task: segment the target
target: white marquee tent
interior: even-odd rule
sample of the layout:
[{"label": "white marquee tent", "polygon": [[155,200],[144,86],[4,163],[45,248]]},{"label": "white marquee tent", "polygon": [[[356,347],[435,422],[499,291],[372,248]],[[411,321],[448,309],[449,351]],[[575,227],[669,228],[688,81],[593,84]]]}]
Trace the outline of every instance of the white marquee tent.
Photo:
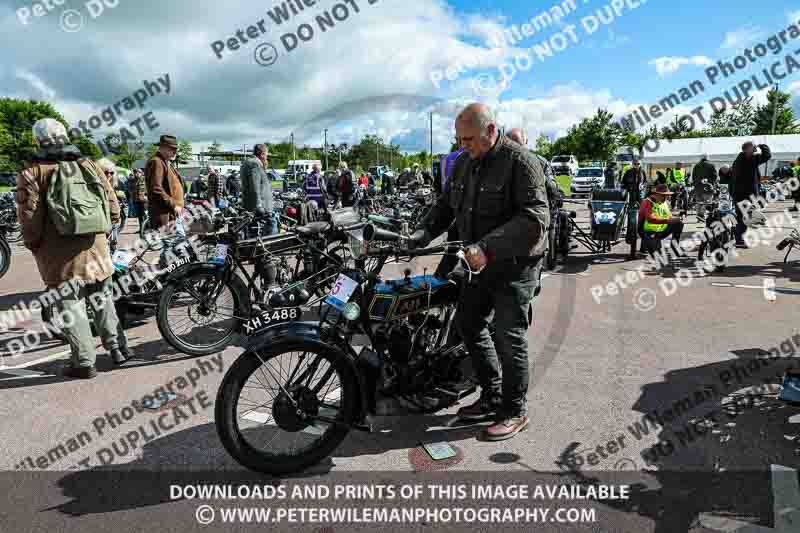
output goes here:
[{"label": "white marquee tent", "polygon": [[753,141],[756,145],[765,144],[771,149],[772,157],[768,167],[770,171],[775,168],[775,164],[780,161],[796,161],[800,155],[800,135],[760,135],[762,136],[677,139],[672,141],[660,140],[658,150],[650,152],[645,148],[641,163],[657,166],[668,166],[680,162],[686,167],[690,168],[697,163],[702,155],[708,155],[709,161],[716,165],[731,164],[740,152],[742,144],[748,141]]}]

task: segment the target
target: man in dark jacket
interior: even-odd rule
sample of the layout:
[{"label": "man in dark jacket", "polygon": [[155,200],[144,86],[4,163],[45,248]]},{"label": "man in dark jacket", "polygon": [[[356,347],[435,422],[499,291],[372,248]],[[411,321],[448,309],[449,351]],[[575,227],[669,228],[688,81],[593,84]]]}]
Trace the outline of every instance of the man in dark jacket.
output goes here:
[{"label": "man in dark jacket", "polygon": [[341,203],[342,207],[351,207],[355,205],[356,199],[357,184],[353,172],[348,167],[347,163],[342,161],[339,166],[338,189],[338,196]]},{"label": "man in dark jacket", "polygon": [[228,176],[225,180],[225,192],[229,197],[234,198],[238,198],[241,194],[241,181],[239,176],[236,171],[231,171]]},{"label": "man in dark jacket", "polygon": [[700,187],[703,180],[705,179],[709,183],[716,183],[717,179],[717,171],[714,165],[709,162],[707,155],[703,155],[698,163],[694,168],[692,172],[693,184],[696,190]]},{"label": "man in dark jacket", "polygon": [[262,210],[271,216],[268,220],[268,234],[277,233],[277,221],[274,216],[273,207],[273,200],[271,179],[267,171],[268,151],[265,144],[257,144],[253,150],[253,156],[245,160],[241,165],[240,174],[242,185],[242,200],[243,208],[252,213]]},{"label": "man in dark jacket", "polygon": [[[493,114],[487,106],[475,103],[468,106],[457,116],[455,127],[460,142],[469,156],[457,159],[448,191],[439,197],[411,240],[423,244],[431,241],[454,224],[460,240],[473,243],[464,254],[471,271],[481,271],[464,290],[456,323],[472,358],[482,391],[477,402],[458,411],[461,419],[481,419],[496,415],[496,423],[486,430],[488,440],[500,440],[512,437],[527,426],[528,352],[527,331],[532,321],[532,304],[541,273],[541,261],[547,246],[547,230],[550,217],[544,173],[539,163],[528,150],[499,133]],[[496,329],[494,341],[489,329],[490,319],[493,312]]]},{"label": "man in dark jacket", "polygon": [[755,154],[755,145],[751,142],[745,142],[742,147],[742,151],[737,157],[732,167],[733,199],[737,206],[737,223],[735,234],[737,247],[747,247],[743,238],[746,228],[744,221],[747,215],[739,205],[742,202],[760,194],[760,172],[758,167],[771,159],[771,152],[767,145],[758,145],[761,150],[760,154]]},{"label": "man in dark jacket", "polygon": [[[628,224],[637,227],[638,221],[638,215],[641,198],[642,188],[647,185],[647,180],[639,160],[633,160],[633,166],[626,171],[622,177],[621,184],[621,188],[628,192],[628,214],[629,212]],[[638,236],[637,231],[632,231],[628,234],[626,242],[632,245],[631,250],[635,251],[629,255],[628,259],[632,260],[636,258],[635,250]]]}]

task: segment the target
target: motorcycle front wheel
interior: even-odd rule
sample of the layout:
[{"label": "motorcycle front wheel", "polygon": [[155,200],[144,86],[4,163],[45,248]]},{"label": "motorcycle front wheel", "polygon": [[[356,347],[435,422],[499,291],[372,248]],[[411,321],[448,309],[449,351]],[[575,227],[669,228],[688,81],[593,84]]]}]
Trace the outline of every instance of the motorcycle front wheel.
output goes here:
[{"label": "motorcycle front wheel", "polygon": [[334,347],[303,339],[291,338],[241,355],[227,372],[219,388],[215,406],[215,422],[221,442],[231,456],[248,469],[272,475],[283,475],[302,471],[318,463],[331,454],[347,435],[358,411],[359,397],[356,378],[344,354]]},{"label": "motorcycle front wheel", "polygon": [[10,246],[6,240],[0,236],[0,278],[2,278],[8,271],[10,267],[11,259],[12,254]]},{"label": "motorcycle front wheel", "polygon": [[229,280],[219,280],[213,272],[199,271],[167,285],[159,298],[157,320],[159,330],[166,341],[179,352],[198,356],[216,353],[222,350],[231,343],[236,332],[249,315],[247,289],[237,276]]}]

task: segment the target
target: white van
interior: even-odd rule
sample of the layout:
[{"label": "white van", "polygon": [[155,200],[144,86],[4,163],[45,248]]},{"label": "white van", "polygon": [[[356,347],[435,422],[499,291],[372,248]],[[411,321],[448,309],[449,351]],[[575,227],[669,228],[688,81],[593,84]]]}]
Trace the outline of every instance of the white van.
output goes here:
[{"label": "white van", "polygon": [[551,165],[556,176],[561,175],[568,175],[573,176],[577,174],[579,167],[579,163],[575,155],[556,155],[551,161]]}]

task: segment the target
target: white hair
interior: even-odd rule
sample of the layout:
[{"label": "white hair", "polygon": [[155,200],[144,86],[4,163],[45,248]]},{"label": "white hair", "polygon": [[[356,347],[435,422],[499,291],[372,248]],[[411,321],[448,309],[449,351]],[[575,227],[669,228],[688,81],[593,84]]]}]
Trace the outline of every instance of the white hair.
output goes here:
[{"label": "white hair", "polygon": [[44,118],[35,122],[32,128],[33,136],[42,147],[53,146],[62,146],[70,144],[69,138],[65,126],[60,122],[51,118]]},{"label": "white hair", "polygon": [[344,161],[342,161],[339,166],[339,168],[343,170],[347,170],[348,168],[348,166],[346,162]]},{"label": "white hair", "polygon": [[108,158],[102,158],[96,162],[101,169],[105,171],[116,171],[116,164]]}]

